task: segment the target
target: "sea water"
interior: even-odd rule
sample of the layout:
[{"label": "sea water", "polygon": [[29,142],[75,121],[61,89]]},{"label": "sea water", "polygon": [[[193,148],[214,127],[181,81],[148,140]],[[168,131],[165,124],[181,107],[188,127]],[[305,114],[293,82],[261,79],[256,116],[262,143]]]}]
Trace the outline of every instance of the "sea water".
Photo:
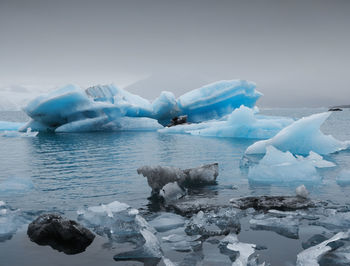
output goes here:
[{"label": "sea water", "polygon": [[[57,212],[76,220],[76,212],[79,208],[117,201],[124,202],[135,208],[151,213],[149,198],[151,191],[145,178],[137,174],[136,169],[144,165],[158,165],[179,167],[185,169],[216,162],[219,164],[218,184],[204,189],[198,197],[214,200],[219,204],[228,204],[229,199],[253,195],[295,195],[295,185],[277,184],[255,184],[248,181],[246,169],[240,167],[244,152],[255,140],[162,134],[155,132],[98,132],[100,133],[56,134],[47,134],[41,133],[36,137],[29,138],[13,137],[0,137],[0,199],[13,208],[37,214],[44,212]],[[116,252],[104,239],[97,237],[93,244],[83,253],[77,255],[69,256],[46,247],[42,247],[30,242],[26,235],[25,228],[21,229],[9,240],[0,242],[0,265],[118,265],[112,258]],[[311,236],[313,232],[303,232],[298,240],[286,238],[269,231],[254,231],[249,228],[248,221],[242,220],[242,231],[239,236],[242,242],[264,245],[268,248],[259,252],[260,257],[273,265],[295,265],[296,254],[302,251],[301,242]],[[307,186],[312,199],[325,201],[335,205],[348,205],[350,201],[350,186],[337,184],[336,179],[342,170],[350,168],[350,150],[325,156],[324,158],[336,164],[334,168],[318,170],[323,182]],[[350,140],[350,109],[342,112],[334,112],[322,127],[322,131],[341,140]],[[323,108],[313,109],[306,108],[296,109],[261,109],[261,114],[285,116],[297,119],[315,113],[327,111]],[[0,120],[20,122],[28,118],[21,112],[0,112]],[[203,247],[203,257],[213,257],[212,249],[207,242]],[[206,259],[204,265],[215,265],[215,260]],[[119,265],[140,265],[135,262],[123,263]],[[170,252],[170,258],[180,256],[176,253]],[[222,265],[230,265],[229,261],[220,261]]]}]

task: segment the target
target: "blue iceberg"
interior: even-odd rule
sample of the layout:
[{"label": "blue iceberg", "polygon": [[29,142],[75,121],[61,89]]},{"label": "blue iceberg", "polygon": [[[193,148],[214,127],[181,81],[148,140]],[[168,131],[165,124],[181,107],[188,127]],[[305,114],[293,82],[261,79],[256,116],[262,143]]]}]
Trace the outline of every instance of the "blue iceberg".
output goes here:
[{"label": "blue iceberg", "polygon": [[321,181],[321,177],[317,173],[317,168],[322,168],[335,167],[334,163],[324,160],[323,157],[311,151],[307,157],[299,156],[293,156],[293,154],[288,151],[284,152],[277,149],[273,146],[267,146],[265,155],[258,164],[249,168],[248,179],[256,183],[264,183],[268,184],[277,183],[285,183],[283,184],[292,183],[317,182]]},{"label": "blue iceberg", "polygon": [[24,123],[12,122],[4,121],[0,121],[0,131],[17,131],[22,127],[24,126]]},{"label": "blue iceberg", "polygon": [[350,141],[341,141],[336,139],[330,135],[325,135],[321,132],[320,127],[331,114],[331,112],[326,112],[322,113],[316,114],[310,116],[301,118],[283,129],[275,136],[267,140],[259,141],[248,147],[245,154],[265,154],[267,146],[271,145],[282,151],[289,151],[294,154],[305,155],[312,151],[322,155],[327,154],[346,149],[350,147]]},{"label": "blue iceberg", "polygon": [[152,102],[113,85],[98,86],[90,87],[85,90],[73,85],[68,85],[50,93],[38,97],[30,102],[23,110],[31,117],[30,121],[19,130],[26,131],[29,127],[35,131],[48,131],[65,132],[137,130],[156,130],[167,124],[174,116],[187,115],[189,122],[200,122],[212,119],[217,119],[229,114],[235,109],[243,105],[252,108],[262,94],[255,90],[255,83],[241,80],[232,80],[213,83],[187,93],[176,99],[173,93],[164,91]]},{"label": "blue iceberg", "polygon": [[290,118],[256,115],[254,110],[243,105],[236,109],[222,121],[211,121],[194,124],[185,124],[172,127],[167,127],[157,130],[162,133],[178,133],[204,136],[221,137],[243,138],[260,139],[267,139],[276,135],[281,130],[295,121]]}]

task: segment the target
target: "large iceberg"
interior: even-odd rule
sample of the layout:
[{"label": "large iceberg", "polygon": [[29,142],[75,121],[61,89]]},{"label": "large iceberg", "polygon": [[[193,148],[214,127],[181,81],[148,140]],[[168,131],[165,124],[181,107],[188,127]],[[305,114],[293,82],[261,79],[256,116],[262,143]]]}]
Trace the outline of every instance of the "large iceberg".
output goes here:
[{"label": "large iceberg", "polygon": [[221,121],[211,121],[193,124],[187,124],[159,129],[158,132],[163,133],[178,133],[196,135],[204,136],[223,137],[243,138],[264,139],[270,138],[276,135],[283,128],[291,124],[294,120],[290,118],[256,115],[252,109],[242,105],[227,116],[227,120]]},{"label": "large iceberg", "polygon": [[242,105],[253,107],[261,94],[255,90],[255,83],[241,80],[232,80],[230,81],[221,81],[207,85],[187,93],[176,99],[173,93],[164,91],[152,102],[112,85],[90,87],[85,90],[73,85],[68,85],[50,93],[38,97],[31,101],[23,110],[33,119],[20,129],[24,131],[29,127],[34,130],[45,131],[70,132],[112,130],[158,130],[163,125],[168,124],[173,117],[186,114],[189,122],[200,122],[212,119],[217,119],[229,114],[235,109]]},{"label": "large iceberg", "polygon": [[350,147],[350,141],[340,141],[329,135],[325,135],[321,132],[320,127],[331,114],[331,112],[326,112],[317,114],[302,118],[281,130],[277,135],[270,139],[257,142],[247,148],[246,154],[262,154],[266,152],[266,146],[272,145],[282,151],[289,151],[294,154],[299,154],[303,155],[308,154],[311,150],[319,154],[327,154],[346,149]]},{"label": "large iceberg", "polygon": [[321,179],[317,172],[316,168],[334,167],[336,165],[331,162],[325,160],[319,155],[313,152],[310,152],[309,156],[305,157],[301,156],[294,157],[289,151],[283,152],[277,149],[273,146],[268,146],[266,149],[266,154],[257,165],[250,167],[248,174],[249,180],[261,183],[277,183],[304,182],[313,182],[320,181]]}]

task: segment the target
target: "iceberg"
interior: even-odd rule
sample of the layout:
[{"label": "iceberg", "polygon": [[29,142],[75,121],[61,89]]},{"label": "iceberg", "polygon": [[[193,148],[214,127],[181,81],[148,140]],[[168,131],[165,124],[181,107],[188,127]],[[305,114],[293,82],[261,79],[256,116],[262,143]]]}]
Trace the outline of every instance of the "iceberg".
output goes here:
[{"label": "iceberg", "polygon": [[244,80],[232,80],[230,81],[220,81],[194,90],[176,99],[173,93],[164,91],[152,102],[113,85],[94,86],[84,90],[74,85],[68,85],[57,90],[38,97],[28,103],[24,110],[31,120],[19,129],[24,132],[29,127],[36,131],[79,132],[85,131],[120,130],[156,130],[169,123],[174,116],[186,115],[189,122],[200,122],[223,117],[242,105],[253,107],[261,94],[255,90],[255,84]]},{"label": "iceberg", "polygon": [[254,110],[243,105],[241,106],[228,115],[224,121],[211,121],[194,124],[187,124],[163,128],[157,131],[163,133],[178,133],[196,135],[204,136],[221,137],[243,138],[260,139],[267,139],[274,136],[285,127],[294,122],[294,120],[289,118],[261,116],[255,114]]},{"label": "iceberg", "polygon": [[17,131],[22,127],[23,127],[25,123],[13,122],[4,121],[0,121],[0,132],[3,131]]},{"label": "iceberg", "polygon": [[321,180],[321,178],[318,174],[316,168],[334,167],[334,164],[325,160],[320,156],[314,152],[310,152],[309,156],[305,157],[300,156],[294,157],[293,154],[288,151],[284,152],[277,149],[273,146],[268,146],[266,149],[266,153],[259,163],[249,168],[248,175],[248,180],[260,183],[282,183],[305,182],[317,182]]},{"label": "iceberg", "polygon": [[1,132],[0,130],[0,136],[5,137],[15,138],[16,137],[35,137],[40,133],[37,131],[31,131],[31,128],[27,128],[26,132],[10,131],[5,131]]},{"label": "iceberg", "polygon": [[182,227],[185,223],[185,221],[183,217],[182,216],[171,213],[162,212],[159,216],[149,222],[149,224],[155,228],[158,232],[163,232],[178,228],[178,227]]},{"label": "iceberg", "polygon": [[317,114],[302,118],[281,130],[277,135],[267,140],[259,141],[248,147],[245,154],[262,154],[266,152],[266,146],[272,145],[282,151],[289,151],[294,154],[304,155],[312,151],[317,153],[323,155],[346,149],[350,147],[350,141],[340,141],[329,135],[325,135],[321,132],[320,127],[331,114],[331,112],[326,112]]},{"label": "iceberg", "polygon": [[225,80],[210,84],[189,92],[179,97],[178,104],[180,111],[180,115],[188,115],[188,122],[200,122],[219,118],[230,113],[235,109],[240,107],[242,105],[249,107],[254,107],[255,103],[262,95],[261,93],[255,90],[255,83],[243,80]]}]

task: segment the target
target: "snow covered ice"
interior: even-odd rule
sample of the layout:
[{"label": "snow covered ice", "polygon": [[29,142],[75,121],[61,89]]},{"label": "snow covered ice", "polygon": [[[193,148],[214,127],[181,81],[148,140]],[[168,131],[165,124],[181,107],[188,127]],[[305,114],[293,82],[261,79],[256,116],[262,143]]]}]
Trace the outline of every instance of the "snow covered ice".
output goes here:
[{"label": "snow covered ice", "polygon": [[168,127],[157,130],[161,133],[176,133],[196,135],[204,136],[219,137],[246,138],[259,139],[267,139],[274,136],[282,129],[293,122],[293,119],[280,117],[272,117],[257,115],[255,114],[253,109],[247,107],[242,105],[226,117],[219,121],[209,121],[196,124],[186,124],[173,127]]},{"label": "snow covered ice", "polygon": [[305,157],[300,156],[294,157],[293,154],[288,151],[284,152],[277,149],[273,146],[268,146],[266,149],[266,153],[257,165],[254,165],[249,168],[248,179],[255,182],[266,183],[282,183],[305,182],[317,182],[321,180],[321,178],[318,174],[316,168],[334,167],[334,164],[325,160],[316,153],[310,152],[309,156]]},{"label": "snow covered ice", "polygon": [[289,151],[294,154],[305,155],[312,151],[322,155],[331,153],[349,148],[350,144],[350,141],[340,141],[329,135],[325,135],[321,132],[320,127],[331,114],[331,112],[326,112],[317,114],[302,118],[281,130],[277,135],[267,140],[259,141],[248,147],[245,154],[262,154],[266,152],[266,147],[272,145],[282,151]]}]

